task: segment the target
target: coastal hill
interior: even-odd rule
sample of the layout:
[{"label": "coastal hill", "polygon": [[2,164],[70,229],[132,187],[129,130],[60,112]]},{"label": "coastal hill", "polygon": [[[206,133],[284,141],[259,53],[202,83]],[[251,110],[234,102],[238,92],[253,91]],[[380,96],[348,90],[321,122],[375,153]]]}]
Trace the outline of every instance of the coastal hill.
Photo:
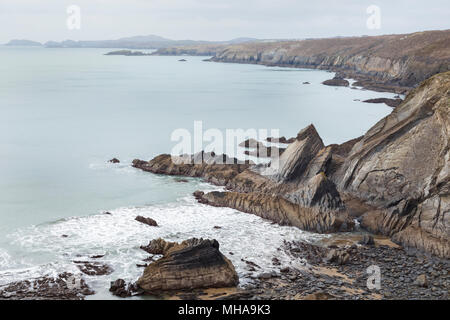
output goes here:
[{"label": "coastal hill", "polygon": [[402,92],[414,87],[432,75],[450,70],[450,29],[441,31],[429,31],[407,34],[366,37],[349,37],[301,40],[297,41],[265,41],[228,45],[203,45],[168,48],[158,50],[154,55],[175,55],[188,54],[212,56],[211,61],[220,62],[248,63],[272,66],[281,66],[322,69],[340,72],[342,76],[349,77],[359,80],[361,85],[373,90]]},{"label": "coastal hill", "polygon": [[59,42],[53,41],[49,41],[44,44],[46,47],[53,48],[115,48],[138,49],[157,49],[176,46],[188,46],[207,45],[214,44],[227,45],[243,43],[253,41],[258,41],[257,39],[249,38],[238,38],[227,41],[213,41],[191,40],[173,40],[154,35],[149,35],[145,36],[141,36],[127,37],[114,40],[102,40],[80,41],[67,40]]},{"label": "coastal hill", "polygon": [[41,46],[43,45],[39,42],[23,39],[14,39],[5,44],[8,46]]}]

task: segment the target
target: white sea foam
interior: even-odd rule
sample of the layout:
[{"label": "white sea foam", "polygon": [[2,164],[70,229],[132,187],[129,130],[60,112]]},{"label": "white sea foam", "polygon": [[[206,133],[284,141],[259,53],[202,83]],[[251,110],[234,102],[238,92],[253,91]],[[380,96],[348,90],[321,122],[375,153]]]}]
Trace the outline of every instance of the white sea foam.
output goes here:
[{"label": "white sea foam", "polygon": [[0,269],[7,266],[10,260],[10,256],[6,250],[0,248]]}]

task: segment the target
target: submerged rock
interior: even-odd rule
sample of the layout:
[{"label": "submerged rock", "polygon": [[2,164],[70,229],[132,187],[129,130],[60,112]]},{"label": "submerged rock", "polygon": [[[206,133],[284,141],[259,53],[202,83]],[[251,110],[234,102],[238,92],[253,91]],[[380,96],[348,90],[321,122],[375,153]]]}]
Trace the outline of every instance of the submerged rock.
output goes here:
[{"label": "submerged rock", "polygon": [[232,287],[237,285],[239,281],[237,274],[232,264],[219,250],[219,243],[215,240],[206,240],[193,238],[179,243],[172,243],[159,239],[152,246],[158,249],[150,251],[162,253],[163,257],[149,265],[137,282],[138,286],[148,293],[157,293],[161,291],[202,288],[209,288]]}]

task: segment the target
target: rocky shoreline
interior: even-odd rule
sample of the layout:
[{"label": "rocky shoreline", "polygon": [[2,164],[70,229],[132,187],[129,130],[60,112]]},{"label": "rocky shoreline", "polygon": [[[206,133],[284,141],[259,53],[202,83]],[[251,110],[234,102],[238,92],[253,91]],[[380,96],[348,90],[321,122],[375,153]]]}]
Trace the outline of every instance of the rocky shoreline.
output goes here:
[{"label": "rocky shoreline", "polygon": [[235,63],[258,64],[273,66],[320,69],[336,72],[347,78],[357,79],[356,85],[370,90],[405,94],[421,82],[432,76],[449,70],[448,57],[448,43],[450,39],[450,30],[418,32],[411,34],[321,39],[314,39],[295,41],[245,43],[232,45],[202,46],[203,45],[163,48],[157,51],[152,55],[189,55],[212,56],[209,61]]}]

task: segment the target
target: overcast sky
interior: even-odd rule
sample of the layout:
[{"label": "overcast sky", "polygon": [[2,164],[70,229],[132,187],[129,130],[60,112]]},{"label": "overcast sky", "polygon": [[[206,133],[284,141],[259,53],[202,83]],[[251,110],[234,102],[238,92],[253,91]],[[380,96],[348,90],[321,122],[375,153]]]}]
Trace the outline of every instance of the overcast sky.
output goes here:
[{"label": "overcast sky", "polygon": [[[14,0],[0,0],[0,44],[14,38],[42,41],[71,39],[78,40],[114,39],[127,36],[154,34],[173,39],[216,40],[226,40],[238,37],[273,38],[297,38],[404,33],[424,30],[443,29],[450,29],[450,0],[404,0],[376,1],[354,0],[208,0]],[[67,8],[74,4],[81,8],[81,29],[69,30],[66,23],[68,17]],[[377,5],[381,10],[381,29],[367,29],[366,22],[369,17],[365,10],[371,5]]]}]

